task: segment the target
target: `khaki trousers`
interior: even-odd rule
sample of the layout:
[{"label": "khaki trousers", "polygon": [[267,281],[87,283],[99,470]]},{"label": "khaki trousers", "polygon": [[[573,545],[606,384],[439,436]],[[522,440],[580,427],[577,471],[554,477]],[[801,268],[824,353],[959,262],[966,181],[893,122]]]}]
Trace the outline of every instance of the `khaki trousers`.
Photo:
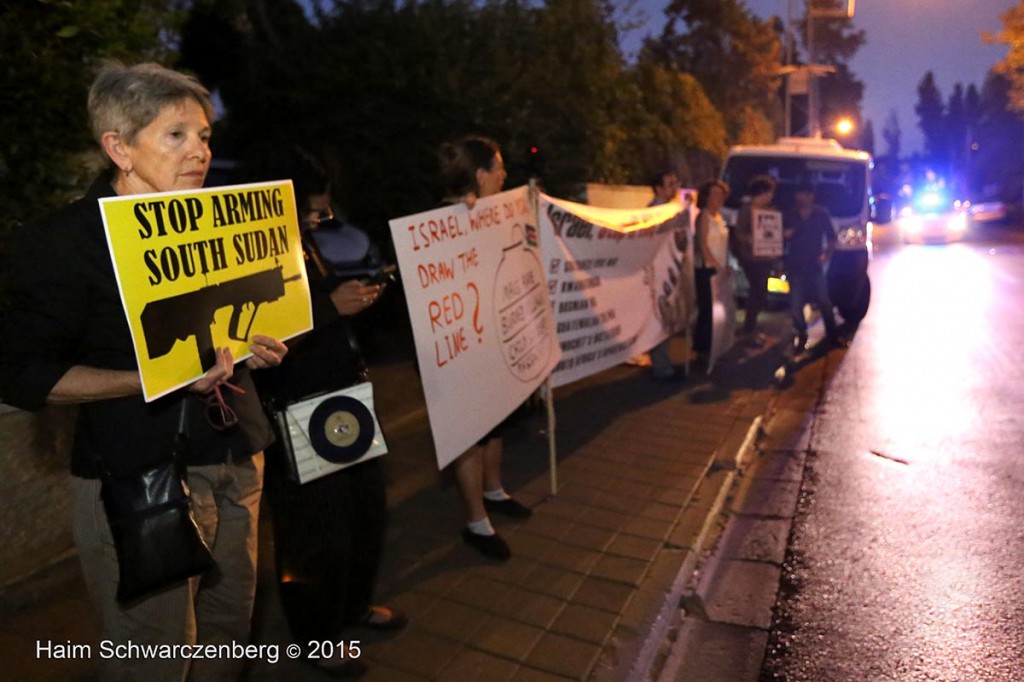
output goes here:
[{"label": "khaki trousers", "polygon": [[[204,576],[184,581],[127,607],[117,603],[118,562],[100,495],[100,480],[72,477],[74,504],[73,530],[87,588],[102,622],[102,639],[114,646],[125,644],[248,644],[256,584],[257,524],[263,480],[263,453],[259,453],[244,462],[188,467],[188,480],[196,519],[217,561],[217,567]],[[164,682],[239,679],[247,661],[222,658],[191,661],[187,659],[102,658],[99,651],[94,652],[101,680]]]}]

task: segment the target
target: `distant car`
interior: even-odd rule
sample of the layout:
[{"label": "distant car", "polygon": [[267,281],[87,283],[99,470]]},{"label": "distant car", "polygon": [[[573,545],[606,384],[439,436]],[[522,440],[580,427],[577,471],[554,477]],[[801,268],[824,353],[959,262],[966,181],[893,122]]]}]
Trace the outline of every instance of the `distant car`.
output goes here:
[{"label": "distant car", "polygon": [[990,224],[1007,223],[1014,219],[1013,209],[1005,203],[1000,201],[992,201],[972,204],[969,209],[972,224]]},{"label": "distant car", "polygon": [[898,220],[894,220],[894,208],[893,201],[887,193],[880,193],[872,198],[871,221],[869,225],[870,244],[872,249],[898,244],[902,242],[902,237],[900,233]]},{"label": "distant car", "polygon": [[967,233],[970,224],[969,203],[953,200],[943,188],[927,188],[917,193],[910,205],[901,210],[899,220],[900,232],[904,243],[948,243],[962,240]]}]

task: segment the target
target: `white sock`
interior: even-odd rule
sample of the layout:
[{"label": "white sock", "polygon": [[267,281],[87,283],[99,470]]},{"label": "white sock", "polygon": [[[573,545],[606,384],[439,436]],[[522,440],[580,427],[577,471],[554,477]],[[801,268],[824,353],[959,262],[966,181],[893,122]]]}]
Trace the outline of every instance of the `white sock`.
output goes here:
[{"label": "white sock", "polygon": [[512,498],[501,486],[497,489],[488,491],[484,491],[483,496],[486,499],[493,501],[500,501],[510,499]]},{"label": "white sock", "polygon": [[494,535],[495,531],[488,517],[484,517],[483,519],[467,523],[467,528],[474,534],[486,536]]}]

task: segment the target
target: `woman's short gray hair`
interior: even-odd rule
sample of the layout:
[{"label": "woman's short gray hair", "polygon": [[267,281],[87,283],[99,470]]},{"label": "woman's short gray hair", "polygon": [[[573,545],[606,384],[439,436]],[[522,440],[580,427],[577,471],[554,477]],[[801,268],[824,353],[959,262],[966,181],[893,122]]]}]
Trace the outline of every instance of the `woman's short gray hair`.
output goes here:
[{"label": "woman's short gray hair", "polygon": [[115,131],[129,144],[134,143],[137,134],[157,117],[163,106],[191,98],[201,105],[212,124],[215,114],[209,92],[195,77],[172,70],[155,63],[145,63],[129,66],[118,63],[110,63],[103,67],[91,86],[88,101],[88,108],[92,132],[96,140],[100,143],[103,133]]}]

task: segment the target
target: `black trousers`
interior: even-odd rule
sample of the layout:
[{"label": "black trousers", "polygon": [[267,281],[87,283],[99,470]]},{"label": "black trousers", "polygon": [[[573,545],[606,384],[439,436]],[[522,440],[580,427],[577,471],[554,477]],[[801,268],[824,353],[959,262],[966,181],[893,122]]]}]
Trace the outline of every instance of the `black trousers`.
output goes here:
[{"label": "black trousers", "polygon": [[301,485],[286,479],[283,455],[276,443],[267,453],[265,488],[271,514],[279,595],[284,613],[297,643],[304,646],[310,640],[339,640],[343,630],[359,621],[371,604],[382,553],[387,520],[385,484],[382,465],[378,457]]},{"label": "black trousers", "polygon": [[746,303],[743,331],[748,334],[755,331],[758,316],[765,309],[767,300],[767,281],[771,271],[771,261],[750,260],[741,262],[741,266],[749,284],[749,290]]},{"label": "black trousers", "polygon": [[711,347],[712,327],[712,300],[711,279],[717,271],[713,268],[697,267],[695,271],[695,289],[697,305],[697,314],[694,332],[693,348],[696,352],[703,353],[709,352]]}]

